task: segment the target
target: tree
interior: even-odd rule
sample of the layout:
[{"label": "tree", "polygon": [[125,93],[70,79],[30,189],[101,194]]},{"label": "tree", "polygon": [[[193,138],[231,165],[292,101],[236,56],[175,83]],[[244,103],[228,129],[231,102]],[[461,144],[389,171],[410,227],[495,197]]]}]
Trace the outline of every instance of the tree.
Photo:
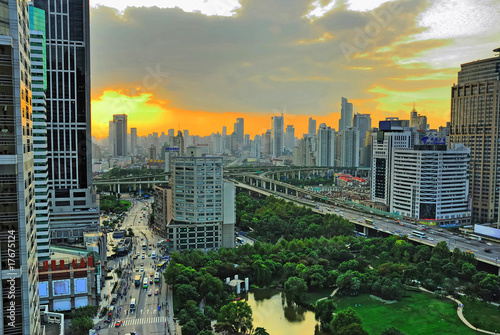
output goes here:
[{"label": "tree", "polygon": [[362,322],[357,313],[350,307],[344,310],[343,310],[336,314],[332,321],[330,323],[330,329],[333,334],[337,334],[341,328],[345,327],[351,324],[357,324],[361,325]]},{"label": "tree", "polygon": [[182,335],[198,335],[199,331],[198,327],[197,327],[195,322],[191,320],[184,325],[182,327]]},{"label": "tree", "polygon": [[315,319],[319,321],[320,321],[321,327],[323,328],[327,328],[329,324],[332,320],[333,318],[333,314],[336,309],[336,305],[333,300],[325,299],[317,302],[315,308]]},{"label": "tree", "polygon": [[361,325],[357,323],[352,323],[339,329],[335,334],[338,335],[370,335],[367,331],[363,329]]},{"label": "tree", "polygon": [[297,277],[291,277],[284,283],[284,293],[287,299],[291,301],[299,302],[303,302],[306,294],[308,290],[307,284],[305,280]]},{"label": "tree", "polygon": [[181,301],[181,303],[185,303],[186,301],[191,300],[197,301],[199,299],[199,295],[194,287],[190,285],[186,284],[182,284],[177,288],[175,292],[177,296]]},{"label": "tree", "polygon": [[440,241],[432,250],[432,255],[440,259],[449,259],[450,255],[450,251],[448,246],[446,242],[444,241]]},{"label": "tree", "polygon": [[389,327],[391,328],[387,328],[380,334],[383,335],[406,335],[397,329],[393,327]]},{"label": "tree", "polygon": [[94,324],[91,318],[87,316],[83,316],[81,317],[77,317],[71,320],[70,329],[73,334],[78,335],[86,335],[88,334],[90,329],[94,328]]},{"label": "tree", "polygon": [[265,328],[261,327],[257,327],[254,332],[253,334],[256,335],[270,335],[266,330]]},{"label": "tree", "polygon": [[[253,327],[252,320],[253,322],[251,307],[244,301],[239,301],[235,302],[232,302],[222,307],[218,315],[217,323],[224,327],[224,326],[228,326],[231,330],[238,333],[241,332],[246,332],[250,331]],[[217,326],[216,330],[217,332],[219,328]]]},{"label": "tree", "polygon": [[199,334],[196,335],[214,335],[214,333],[210,330],[203,330],[197,333]]}]

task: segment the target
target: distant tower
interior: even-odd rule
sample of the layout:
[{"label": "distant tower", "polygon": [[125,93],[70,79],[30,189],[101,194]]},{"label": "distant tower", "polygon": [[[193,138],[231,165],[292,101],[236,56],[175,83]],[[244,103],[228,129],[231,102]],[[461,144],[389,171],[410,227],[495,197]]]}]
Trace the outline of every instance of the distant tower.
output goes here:
[{"label": "distant tower", "polygon": [[312,119],[312,117],[310,117],[308,123],[308,134],[313,135],[317,134],[316,133],[316,120]]},{"label": "distant tower", "polygon": [[118,115],[113,115],[114,138],[113,141],[113,157],[122,157],[126,156],[128,152],[127,149],[127,114],[120,114]]},{"label": "distant tower", "polygon": [[352,126],[353,111],[353,107],[352,103],[349,103],[347,99],[343,97],[341,99],[341,117],[339,121],[339,131],[343,131],[347,128]]},{"label": "distant tower", "polygon": [[272,152],[272,157],[277,157],[282,156],[284,147],[284,116],[273,116],[272,119],[271,140]]},{"label": "distant tower", "polygon": [[413,105],[413,109],[410,113],[410,126],[413,127],[417,128],[417,130],[424,131],[426,131],[428,127],[427,122],[427,117],[422,115],[418,114],[415,108],[415,102]]}]

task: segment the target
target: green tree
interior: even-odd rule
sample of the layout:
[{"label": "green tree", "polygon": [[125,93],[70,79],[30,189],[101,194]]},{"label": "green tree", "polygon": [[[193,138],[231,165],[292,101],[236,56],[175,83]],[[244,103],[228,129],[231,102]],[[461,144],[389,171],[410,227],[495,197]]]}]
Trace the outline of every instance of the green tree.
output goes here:
[{"label": "green tree", "polygon": [[71,332],[76,335],[86,335],[90,332],[88,331],[93,328],[94,324],[92,320],[89,316],[80,316],[82,317],[77,317],[72,319],[69,327]]},{"label": "green tree", "polygon": [[357,314],[357,313],[350,307],[344,310],[343,310],[336,314],[332,321],[330,323],[330,329],[333,334],[337,334],[341,328],[349,326],[351,324],[357,324],[361,325],[363,323]]},{"label": "green tree", "polygon": [[363,329],[361,325],[357,323],[352,323],[339,329],[335,334],[338,335],[370,335],[367,331]]},{"label": "green tree", "polygon": [[265,328],[261,327],[257,327],[254,331],[253,335],[270,335],[266,330]]},{"label": "green tree", "polygon": [[[222,307],[218,315],[217,322],[219,324],[223,327],[229,327],[232,331],[237,333],[241,332],[245,333],[250,331],[253,327],[252,320],[252,311],[250,306],[244,301],[238,301],[236,302],[231,302],[226,305]],[[216,331],[217,331],[221,328],[217,326]]]},{"label": "green tree", "polygon": [[397,329],[393,327],[390,327],[385,329],[384,330],[381,334],[382,335],[406,335]]},{"label": "green tree", "polygon": [[213,331],[209,330],[203,330],[197,333],[199,334],[196,335],[214,335]]},{"label": "green tree", "polygon": [[186,284],[183,284],[176,288],[175,293],[183,305],[186,301],[191,300],[197,301],[199,299],[199,295],[194,287],[190,285]]},{"label": "green tree", "polygon": [[289,301],[302,302],[304,301],[306,293],[307,293],[308,289],[306,281],[304,279],[296,277],[291,277],[284,283],[284,293],[286,297]]},{"label": "green tree", "polygon": [[192,320],[183,325],[181,329],[182,331],[182,335],[198,335],[198,334],[200,331],[197,326],[195,322]]},{"label": "green tree", "polygon": [[336,309],[336,305],[333,300],[328,299],[324,299],[317,302],[314,310],[315,312],[315,319],[319,321],[321,325],[322,328],[327,328],[329,324],[332,320],[333,318],[333,314]]}]

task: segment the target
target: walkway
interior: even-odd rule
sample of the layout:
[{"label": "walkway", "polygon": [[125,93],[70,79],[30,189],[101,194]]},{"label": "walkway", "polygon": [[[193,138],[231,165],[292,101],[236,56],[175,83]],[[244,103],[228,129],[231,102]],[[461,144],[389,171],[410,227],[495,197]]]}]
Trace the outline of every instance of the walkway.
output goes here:
[{"label": "walkway", "polygon": [[[480,329],[477,328],[467,321],[463,314],[463,310],[464,306],[462,302],[456,299],[449,295],[445,297],[457,303],[457,312],[458,316],[463,323],[468,327],[473,330],[487,334],[492,334],[494,335],[498,333]],[[433,292],[426,289],[422,287],[419,287],[420,290],[429,293],[433,294]]]}]

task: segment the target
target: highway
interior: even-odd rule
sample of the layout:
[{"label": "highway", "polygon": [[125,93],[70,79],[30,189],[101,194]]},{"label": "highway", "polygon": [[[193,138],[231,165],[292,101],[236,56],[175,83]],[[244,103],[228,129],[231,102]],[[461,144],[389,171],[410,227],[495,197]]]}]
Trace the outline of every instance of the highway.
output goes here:
[{"label": "highway", "polygon": [[[427,245],[433,246],[441,241],[445,241],[451,249],[458,248],[462,251],[471,251],[478,259],[500,265],[500,245],[495,243],[491,245],[477,241],[469,240],[454,234],[445,229],[441,232],[437,229],[426,227],[426,231],[421,231],[427,234],[425,239],[415,238],[410,235],[412,231],[418,230],[419,226],[401,219],[402,226],[393,220],[388,219],[350,209],[334,206],[334,207],[307,199],[281,193],[276,193],[272,191],[251,186],[237,181],[236,185],[268,195],[273,195],[294,202],[298,205],[308,204],[313,207],[319,205],[319,209],[312,210],[323,215],[327,213],[340,215],[354,223],[360,224],[360,219],[363,224],[365,218],[372,219],[374,223],[373,227],[377,227],[380,231],[396,235],[408,235],[411,240],[417,241]],[[491,253],[484,252],[486,248],[491,249]],[[373,216],[373,218],[368,217]]]},{"label": "highway", "polygon": [[[132,252],[128,255],[121,258],[121,264],[124,271],[122,278],[126,280],[128,286],[127,293],[114,305],[122,310],[116,314],[112,324],[100,334],[110,334],[125,335],[135,331],[138,335],[148,334],[175,334],[175,331],[169,332],[174,326],[172,315],[167,316],[167,288],[162,275],[158,283],[154,283],[154,275],[156,271],[156,265],[161,261],[160,250],[155,246],[161,238],[153,233],[146,223],[151,211],[148,201],[140,201],[128,198],[133,204],[120,229],[126,230],[131,227],[135,235],[133,239]],[[133,280],[136,275],[141,275],[140,285],[136,287]],[[136,311],[130,308],[131,298],[136,298]],[[108,241],[116,245],[120,239],[113,239],[111,232]],[[147,288],[143,288],[143,279],[147,277]],[[151,257],[153,251],[157,254],[156,260]],[[122,321],[121,326],[116,326],[116,321]],[[170,295],[169,299],[171,307],[172,302]],[[127,199],[124,194],[121,199]]]}]

